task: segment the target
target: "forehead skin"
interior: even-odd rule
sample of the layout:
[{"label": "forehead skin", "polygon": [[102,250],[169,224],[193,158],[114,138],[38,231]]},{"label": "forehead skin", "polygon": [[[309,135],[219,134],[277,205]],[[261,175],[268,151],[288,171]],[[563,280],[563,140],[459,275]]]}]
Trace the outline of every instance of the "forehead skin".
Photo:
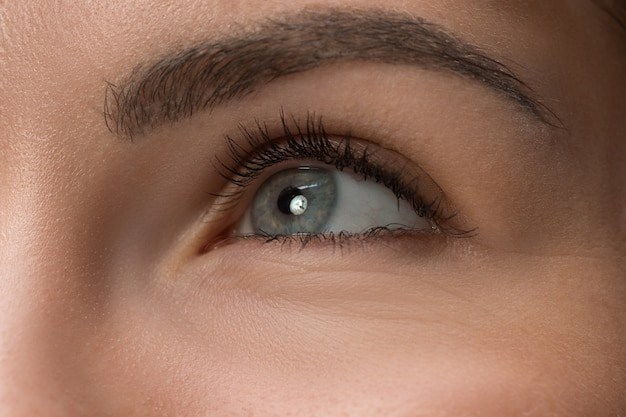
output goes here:
[{"label": "forehead skin", "polygon": [[[626,36],[613,18],[592,1],[386,0],[383,8],[412,14],[441,25],[510,67],[562,121],[563,129],[496,120],[515,113],[492,97],[476,97],[475,107],[494,110],[488,115],[450,97],[466,127],[433,117],[432,126],[421,126],[434,137],[440,129],[453,137],[448,144],[425,139],[420,162],[460,202],[463,213],[480,225],[479,243],[464,253],[473,263],[438,272],[435,261],[418,265],[435,278],[412,283],[405,268],[384,260],[370,270],[349,263],[369,264],[363,255],[318,265],[305,254],[288,261],[313,282],[305,285],[310,294],[281,281],[267,284],[267,277],[281,277],[288,272],[283,262],[262,258],[263,250],[200,263],[173,242],[192,240],[174,231],[193,223],[172,200],[197,193],[203,174],[182,167],[197,163],[190,139],[180,138],[183,147],[168,143],[158,133],[131,144],[108,131],[102,111],[107,83],[123,83],[137,66],[189,45],[242,33],[269,19],[306,9],[381,7],[381,0],[248,0],[84,2],[60,1],[38,2],[12,1],[0,6],[0,415],[359,415],[618,415],[626,413],[623,393],[626,388],[625,250],[626,240]],[[352,86],[357,78],[376,79],[365,70],[349,66],[354,71],[344,75],[329,71],[284,82],[334,111],[359,107],[339,91],[334,98],[315,96],[324,75]],[[248,272],[237,292],[208,296],[211,283],[198,277],[218,270],[243,275],[238,266],[244,256],[260,266]],[[213,113],[217,124],[237,126],[236,108],[264,113],[264,92],[247,103]],[[537,142],[515,143],[515,135],[486,133],[482,142],[475,125],[484,121],[488,126],[513,125],[526,140],[535,131]],[[416,97],[400,98],[426,112],[446,107],[428,87]],[[413,290],[398,294],[380,283],[390,272]],[[422,86],[439,86],[442,80],[420,73],[417,80],[400,71],[396,74]],[[298,102],[279,81],[266,91],[291,104]],[[173,127],[174,136],[208,126],[203,119]],[[326,277],[351,277],[357,273],[367,284],[327,284]],[[375,296],[384,311],[377,317],[366,308]],[[248,289],[262,294],[237,310]],[[470,304],[482,295],[480,306],[467,312],[461,299]],[[189,186],[175,176],[178,169],[190,174]],[[478,180],[473,182],[460,170],[469,166]],[[473,132],[474,144],[460,141],[467,130]],[[202,212],[199,196],[187,210]],[[448,275],[455,280],[451,290],[441,284]],[[533,181],[516,181],[506,168]],[[527,150],[539,150],[527,167]],[[410,310],[425,306],[437,315]],[[476,91],[458,81],[458,91]],[[345,299],[355,291],[360,298],[353,303]],[[409,125],[388,132],[410,133]],[[411,149],[408,138],[397,146]],[[264,284],[246,281],[248,274]],[[196,151],[211,156],[212,148]],[[372,95],[383,94],[372,84]],[[146,299],[163,301],[153,306]]]},{"label": "forehead skin", "polygon": [[[78,5],[61,1],[40,3],[12,3],[4,5],[0,15],[3,33],[2,48],[2,79],[0,87],[5,99],[1,105],[3,120],[8,121],[12,114],[30,106],[37,95],[56,93],[61,100],[37,101],[38,117],[43,129],[51,127],[46,118],[58,116],[60,103],[79,108],[89,100],[89,110],[99,111],[101,106],[94,105],[102,97],[102,81],[120,81],[137,65],[178,47],[200,41],[240,32],[252,22],[261,22],[269,16],[277,16],[307,7],[313,9],[334,6],[378,6],[376,1],[297,2],[267,2],[253,7],[247,2],[184,2],[174,6],[168,3],[134,2],[98,6],[88,3]],[[525,76],[546,98],[546,103],[564,107],[562,117],[571,119],[570,129],[586,129],[581,136],[589,137],[588,133],[607,139],[615,136],[612,124],[623,109],[623,104],[614,84],[624,62],[624,42],[618,26],[592,1],[488,1],[465,2],[462,7],[454,7],[446,2],[397,1],[390,4],[389,9],[409,11],[462,33],[464,38],[515,62],[528,72]],[[564,97],[576,102],[595,100],[602,101],[595,108],[608,108],[608,112],[598,112],[591,122],[583,115],[574,114],[576,106],[567,106]],[[575,74],[567,74],[567,68],[580,68],[582,64],[593,68],[601,74],[579,71]],[[89,113],[88,123],[100,123],[94,113]],[[543,66],[524,66],[529,61],[541,62]],[[17,129],[14,120],[5,128]],[[593,83],[593,93],[585,87]],[[624,154],[611,150],[610,155]],[[577,120],[585,126],[574,126]],[[553,49],[557,44],[560,48],[558,53]],[[609,145],[622,147],[621,142]],[[573,92],[571,83],[578,87]],[[605,134],[600,129],[612,130]]]}]

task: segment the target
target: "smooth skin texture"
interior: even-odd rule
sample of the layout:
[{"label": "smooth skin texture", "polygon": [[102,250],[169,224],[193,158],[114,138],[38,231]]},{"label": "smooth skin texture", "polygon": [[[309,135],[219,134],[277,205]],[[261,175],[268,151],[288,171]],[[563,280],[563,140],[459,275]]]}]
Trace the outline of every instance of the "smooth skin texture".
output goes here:
[{"label": "smooth skin texture", "polygon": [[[626,32],[602,7],[590,0],[508,1],[331,0],[265,1],[246,0],[82,2],[4,2],[0,7],[0,400],[1,416],[584,416],[626,416],[626,54]],[[122,84],[136,67],[192,45],[255,30],[261,24],[306,10],[325,11],[331,8],[394,11],[431,21],[506,65],[560,118],[560,127],[546,125],[507,98],[473,80],[440,71],[400,65],[342,61],[274,80],[248,95],[151,130],[131,140],[108,129],[102,112],[107,83]],[[278,141],[280,110],[302,120],[311,112],[324,118],[327,132],[341,136],[348,128],[352,135],[405,156],[431,177],[458,211],[457,221],[478,231],[473,237],[457,239],[434,235],[379,238],[340,248],[325,240],[305,246],[249,240],[221,242],[251,202],[244,197],[233,212],[210,210],[228,183],[215,170],[215,158],[228,156],[224,136],[263,120]]]}]

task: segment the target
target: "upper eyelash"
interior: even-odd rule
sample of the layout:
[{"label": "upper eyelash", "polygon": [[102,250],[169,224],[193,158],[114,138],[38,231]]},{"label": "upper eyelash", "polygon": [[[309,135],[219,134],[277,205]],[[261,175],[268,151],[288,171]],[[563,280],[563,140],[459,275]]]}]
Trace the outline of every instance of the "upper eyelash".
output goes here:
[{"label": "upper eyelash", "polygon": [[215,196],[225,198],[228,208],[237,203],[249,185],[267,169],[279,163],[291,160],[303,160],[316,161],[334,167],[340,171],[351,168],[354,173],[362,176],[365,180],[370,179],[385,186],[393,192],[397,199],[409,202],[417,215],[433,222],[435,229],[451,236],[471,236],[475,230],[465,230],[456,228],[450,225],[451,220],[456,216],[456,212],[444,214],[442,207],[442,196],[438,195],[428,202],[424,200],[418,184],[420,178],[414,178],[410,181],[404,180],[402,168],[393,170],[387,169],[371,161],[371,154],[367,147],[357,153],[351,144],[351,136],[349,132],[345,133],[340,140],[332,140],[326,132],[322,119],[308,112],[304,128],[292,115],[290,123],[281,109],[280,118],[283,136],[279,142],[270,135],[268,126],[257,121],[256,128],[252,130],[241,125],[240,129],[244,144],[230,136],[225,136],[230,157],[228,162],[217,158],[217,170],[222,177],[238,188],[232,192]]},{"label": "upper eyelash", "polygon": [[[283,144],[274,141],[270,135],[268,127],[257,121],[256,130],[252,131],[244,127],[239,128],[250,151],[240,145],[238,141],[227,135],[226,139],[232,165],[217,160],[222,169],[222,176],[239,186],[243,186],[260,175],[267,168],[281,162],[292,159],[304,159],[315,160],[342,170],[347,166],[340,162],[350,159],[351,146],[345,146],[345,152],[340,152],[341,144],[335,144],[330,141],[322,123],[322,119],[317,119],[312,115],[307,115],[306,128],[302,129],[300,124],[292,120],[296,130],[295,134],[289,125],[282,111],[280,117],[283,130]],[[350,135],[346,134],[344,138],[345,144],[349,145]]]}]

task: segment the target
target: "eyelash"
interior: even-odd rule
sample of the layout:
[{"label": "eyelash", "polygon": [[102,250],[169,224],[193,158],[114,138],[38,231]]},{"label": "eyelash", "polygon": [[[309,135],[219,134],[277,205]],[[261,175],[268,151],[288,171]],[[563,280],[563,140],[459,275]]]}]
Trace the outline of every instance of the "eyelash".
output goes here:
[{"label": "eyelash", "polygon": [[[426,202],[418,185],[420,178],[411,178],[410,182],[404,178],[403,169],[388,169],[384,165],[391,166],[390,161],[386,162],[376,161],[368,146],[358,151],[352,144],[352,136],[348,133],[344,134],[340,140],[333,140],[327,133],[321,118],[309,113],[307,114],[305,127],[298,123],[295,117],[291,116],[291,124],[282,110],[280,116],[283,137],[278,141],[272,138],[267,125],[257,121],[256,128],[251,129],[241,126],[240,129],[244,144],[230,136],[226,137],[229,156],[229,162],[217,159],[216,169],[223,178],[235,186],[235,190],[228,193],[214,195],[222,200],[222,208],[229,210],[236,206],[251,184],[268,169],[283,162],[300,160],[315,161],[334,167],[339,171],[351,168],[354,173],[362,176],[364,180],[372,180],[390,189],[398,199],[409,202],[416,214],[430,221],[433,225],[433,231],[427,234],[440,232],[450,237],[464,237],[472,235],[475,230],[463,230],[450,225],[457,214],[444,209],[441,193]],[[312,241],[330,240],[335,243],[344,243],[355,238],[362,240],[374,238],[384,233],[395,236],[416,231],[402,230],[388,230],[384,226],[374,228],[362,234],[341,233],[318,235],[305,234],[292,236],[275,236],[271,235],[245,236],[239,238],[261,238],[266,242],[280,241],[285,242],[297,240],[303,247]]]}]

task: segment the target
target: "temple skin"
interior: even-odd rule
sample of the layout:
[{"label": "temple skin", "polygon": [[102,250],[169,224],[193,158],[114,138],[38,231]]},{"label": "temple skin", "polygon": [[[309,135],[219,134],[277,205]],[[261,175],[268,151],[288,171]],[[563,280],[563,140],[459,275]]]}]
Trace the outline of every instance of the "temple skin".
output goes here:
[{"label": "temple skin", "polygon": [[[585,0],[387,0],[215,0],[92,2],[57,1],[5,2],[0,5],[0,416],[361,416],[618,416],[626,414],[626,209],[626,40],[619,5]],[[271,140],[282,139],[281,114],[300,126],[312,114],[323,120],[326,133],[338,138],[346,134],[381,150],[379,164],[394,164],[385,155],[401,155],[409,172],[420,172],[423,193],[441,195],[456,214],[450,225],[475,232],[459,239],[440,232],[338,242],[317,238],[304,247],[294,240],[235,239],[233,228],[249,207],[251,193],[266,177],[261,177],[237,200],[227,200],[233,185],[215,168],[230,157],[226,136],[244,144],[241,131],[264,125]],[[169,118],[149,111],[140,131],[116,129],[118,107],[104,104],[156,64],[190,48],[258,35],[273,22],[295,22],[305,13],[401,14],[428,22],[489,59],[520,82],[498,90],[481,78],[431,65],[343,58],[260,81],[249,92]],[[517,89],[530,99],[526,105],[506,92]],[[177,94],[160,103],[160,109],[176,102]]]}]

